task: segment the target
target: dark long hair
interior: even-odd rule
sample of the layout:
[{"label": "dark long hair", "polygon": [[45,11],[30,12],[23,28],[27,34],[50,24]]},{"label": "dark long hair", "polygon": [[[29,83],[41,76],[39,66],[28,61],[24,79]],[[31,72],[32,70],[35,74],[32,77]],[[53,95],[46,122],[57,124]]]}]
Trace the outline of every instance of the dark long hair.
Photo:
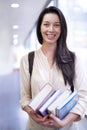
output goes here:
[{"label": "dark long hair", "polygon": [[37,27],[36,32],[37,30],[37,36],[38,40],[40,43],[41,44],[43,43],[43,39],[40,31],[41,26],[44,15],[49,13],[53,13],[57,14],[60,20],[61,32],[61,34],[57,41],[57,45],[55,55],[55,57],[54,57],[56,61],[57,66],[58,66],[61,71],[62,72],[65,84],[66,86],[67,82],[68,82],[71,87],[71,90],[73,93],[74,89],[74,85],[73,85],[75,74],[75,54],[69,50],[66,43],[67,33],[67,26],[65,18],[63,14],[60,10],[60,9],[57,8],[53,6],[51,6],[49,7],[44,9],[39,16],[37,23]]}]

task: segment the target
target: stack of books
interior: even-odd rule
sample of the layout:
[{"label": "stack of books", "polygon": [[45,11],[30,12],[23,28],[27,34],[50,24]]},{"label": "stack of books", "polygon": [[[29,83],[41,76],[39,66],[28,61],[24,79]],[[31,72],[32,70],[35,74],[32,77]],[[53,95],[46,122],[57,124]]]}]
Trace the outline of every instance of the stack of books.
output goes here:
[{"label": "stack of books", "polygon": [[77,91],[74,91],[73,93],[67,90],[63,90],[59,89],[60,90],[56,90],[48,83],[46,84],[45,84],[43,88],[41,90],[30,103],[29,105],[33,110],[38,112],[40,115],[44,116],[51,113],[58,117],[58,118],[63,119],[71,110],[77,103],[78,101],[78,96]]}]

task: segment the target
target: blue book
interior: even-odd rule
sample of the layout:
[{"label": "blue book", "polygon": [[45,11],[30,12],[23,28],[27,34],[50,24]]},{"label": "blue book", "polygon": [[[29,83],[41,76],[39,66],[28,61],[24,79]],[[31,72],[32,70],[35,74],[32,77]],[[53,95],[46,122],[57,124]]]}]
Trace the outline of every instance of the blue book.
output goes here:
[{"label": "blue book", "polygon": [[56,116],[61,119],[63,119],[72,109],[77,103],[78,101],[78,96],[77,91],[74,91],[61,105],[56,108]]}]

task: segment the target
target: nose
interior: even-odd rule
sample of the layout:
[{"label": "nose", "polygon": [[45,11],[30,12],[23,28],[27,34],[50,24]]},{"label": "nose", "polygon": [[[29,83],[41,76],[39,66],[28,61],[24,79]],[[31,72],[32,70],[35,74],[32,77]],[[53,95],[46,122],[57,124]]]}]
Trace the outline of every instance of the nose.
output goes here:
[{"label": "nose", "polygon": [[53,31],[54,29],[52,24],[51,26],[50,24],[49,31]]}]

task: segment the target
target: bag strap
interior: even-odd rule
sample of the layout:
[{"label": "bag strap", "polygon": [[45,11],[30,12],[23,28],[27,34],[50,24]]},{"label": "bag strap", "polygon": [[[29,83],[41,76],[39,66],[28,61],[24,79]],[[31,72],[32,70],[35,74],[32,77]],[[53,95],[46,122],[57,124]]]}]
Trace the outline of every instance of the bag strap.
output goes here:
[{"label": "bag strap", "polygon": [[[33,66],[34,56],[34,51],[33,51],[29,53],[28,54],[28,58],[29,68],[30,78],[31,78]],[[32,99],[32,93],[31,84],[30,87],[30,96]]]},{"label": "bag strap", "polygon": [[30,78],[32,74],[33,65],[34,57],[34,51],[33,51],[29,53],[28,52],[28,56],[29,68]]}]

